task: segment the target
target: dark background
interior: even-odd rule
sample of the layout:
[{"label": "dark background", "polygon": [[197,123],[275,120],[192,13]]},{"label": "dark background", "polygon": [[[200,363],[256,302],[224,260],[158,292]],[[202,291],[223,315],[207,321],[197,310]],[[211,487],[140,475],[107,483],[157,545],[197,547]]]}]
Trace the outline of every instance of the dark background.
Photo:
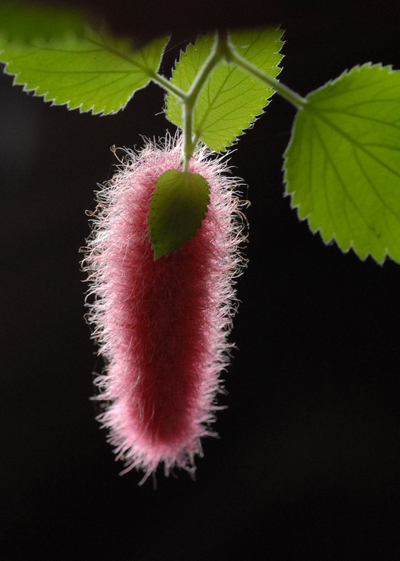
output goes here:
[{"label": "dark background", "polygon": [[[175,131],[162,115],[163,92],[153,84],[136,94],[125,110],[114,116],[100,117],[52,106],[12,85],[12,77],[0,75],[0,261],[1,389],[0,412],[0,557],[5,560],[157,561],[166,559],[195,561],[381,559],[400,559],[399,525],[396,515],[400,498],[399,411],[400,266],[390,261],[380,267],[369,258],[363,263],[351,252],[343,255],[336,245],[325,246],[318,234],[313,236],[283,196],[282,155],[288,143],[295,109],[276,96],[254,128],[245,134],[230,157],[235,173],[245,179],[252,204],[246,213],[250,222],[249,267],[237,285],[242,303],[232,337],[239,349],[225,378],[229,395],[220,400],[228,409],[219,413],[216,426],[221,438],[204,440],[204,458],[197,460],[197,482],[183,472],[166,480],[160,470],[155,491],[150,480],[139,488],[140,475],[134,471],[120,478],[121,463],[117,464],[95,417],[98,411],[89,399],[93,392],[91,372],[101,367],[84,320],[84,274],[80,272],[78,251],[90,232],[84,210],[94,209],[93,190],[112,175],[114,159],[109,146],[142,146],[141,134],[152,137]],[[303,95],[358,63],[382,62],[400,70],[399,15],[390,2],[342,3],[286,2],[279,3],[165,2],[97,3],[116,31],[134,30],[144,40],[159,32],[174,31],[163,67],[166,74],[178,52],[200,29],[279,23],[286,29],[282,81]]]}]

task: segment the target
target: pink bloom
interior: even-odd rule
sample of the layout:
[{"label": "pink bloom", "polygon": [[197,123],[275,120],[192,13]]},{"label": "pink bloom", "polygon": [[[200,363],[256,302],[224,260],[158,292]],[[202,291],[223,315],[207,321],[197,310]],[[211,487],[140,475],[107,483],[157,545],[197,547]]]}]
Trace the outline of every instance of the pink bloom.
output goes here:
[{"label": "pink bloom", "polygon": [[109,440],[114,445],[117,458],[125,458],[127,471],[134,467],[145,471],[146,476],[153,472],[160,462],[164,462],[166,475],[175,466],[193,471],[194,456],[201,453],[200,437],[215,435],[208,427],[214,420],[216,394],[223,391],[219,374],[228,364],[228,354],[232,344],[227,341],[237,303],[232,281],[245,262],[239,253],[238,245],[242,239],[242,222],[237,195],[234,191],[238,181],[225,175],[226,165],[217,159],[210,159],[211,152],[203,148],[193,156],[189,171],[201,174],[210,185],[210,202],[206,216],[197,234],[177,250],[156,260],[150,244],[147,221],[150,201],[158,177],[168,169],[180,168],[181,142],[168,138],[162,148],[150,143],[138,154],[129,151],[117,174],[98,194],[98,206],[85,264],[89,273],[90,293],[94,298],[89,316],[95,327],[94,334],[107,365],[105,374],[95,380],[101,391],[97,399],[107,402],[107,410],[98,418],[110,432]]}]

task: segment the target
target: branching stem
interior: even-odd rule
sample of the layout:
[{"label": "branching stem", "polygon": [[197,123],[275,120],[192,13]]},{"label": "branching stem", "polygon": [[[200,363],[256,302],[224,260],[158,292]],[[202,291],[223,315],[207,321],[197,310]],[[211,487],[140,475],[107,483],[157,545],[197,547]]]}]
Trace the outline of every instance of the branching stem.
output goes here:
[{"label": "branching stem", "polygon": [[226,62],[235,64],[243,70],[253,76],[265,83],[298,109],[302,109],[306,107],[308,101],[292,90],[251,63],[239,54],[234,46],[230,41],[228,34],[225,32],[216,32],[214,44],[211,53],[201,68],[194,80],[188,92],[185,92],[173,84],[163,76],[155,72],[151,72],[151,78],[163,88],[177,97],[182,104],[183,132],[184,139],[182,159],[184,171],[188,171],[189,161],[193,154],[200,135],[199,131],[193,132],[193,119],[194,111],[197,99],[209,76],[217,64],[224,59]]},{"label": "branching stem", "polygon": [[219,33],[216,33],[214,44],[211,53],[201,68],[194,81],[191,86],[183,105],[183,121],[184,143],[183,151],[184,171],[188,171],[188,167],[190,159],[194,151],[196,143],[193,133],[193,118],[194,108],[198,97],[207,79],[214,68],[220,61],[223,55],[222,55],[220,47],[220,37]]},{"label": "branching stem", "polygon": [[268,85],[289,102],[293,104],[298,109],[303,109],[308,103],[307,99],[304,98],[283,84],[260,69],[238,54],[236,48],[231,43],[228,37],[226,37],[223,47],[226,60],[234,63],[248,73],[254,76]]},{"label": "branching stem", "polygon": [[184,102],[187,97],[187,93],[177,87],[169,80],[160,74],[156,72],[151,71],[149,74],[152,80],[157,83],[167,91],[171,93],[177,97],[180,101]]}]

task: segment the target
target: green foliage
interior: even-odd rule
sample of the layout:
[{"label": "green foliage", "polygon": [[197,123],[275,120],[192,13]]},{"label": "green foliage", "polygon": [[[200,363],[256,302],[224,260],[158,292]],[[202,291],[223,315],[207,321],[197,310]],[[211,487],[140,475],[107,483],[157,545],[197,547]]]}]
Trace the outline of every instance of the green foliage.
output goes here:
[{"label": "green foliage", "polygon": [[[213,51],[214,35],[202,36],[182,54],[173,72],[171,83],[157,73],[167,38],[159,38],[140,49],[135,49],[128,38],[111,36],[105,29],[94,31],[87,23],[94,20],[76,10],[28,4],[3,3],[0,7],[0,59],[6,63],[6,71],[15,76],[14,82],[56,104],[66,104],[69,108],[108,114],[121,110],[137,90],[146,86],[153,79],[168,90],[166,113],[169,120],[183,128],[182,106],[186,108],[186,132],[193,135],[194,145],[199,139],[215,151],[224,151],[256,120],[274,92],[265,82],[301,109],[296,118],[290,143],[285,154],[286,193],[290,195],[301,219],[307,218],[312,231],[319,231],[326,243],[334,239],[345,252],[352,247],[362,259],[370,255],[380,263],[388,255],[400,263],[400,72],[378,65],[356,67],[303,99],[274,79],[280,72],[281,29],[250,30],[230,33],[230,40],[239,56],[235,63],[227,64],[223,58],[229,47],[219,36],[216,66],[203,66]],[[151,204],[149,216],[150,237],[156,258],[175,250],[196,233],[205,215],[209,199],[209,189],[206,180],[199,175],[171,169],[160,177]],[[195,94],[186,101],[184,92],[188,93],[196,82],[200,92],[193,108]]]},{"label": "green foliage", "polygon": [[[233,143],[255,120],[257,115],[261,114],[264,108],[274,91],[258,80],[233,65],[219,64],[213,71],[204,86],[197,101],[194,113],[194,123],[193,130],[195,137],[215,151],[223,151]],[[282,58],[280,54],[282,30],[273,29],[240,31],[231,33],[231,40],[240,55],[273,77],[277,76],[281,70],[278,66]],[[173,72],[172,83],[183,90],[188,91],[201,67],[209,56],[213,45],[213,35],[198,37],[195,45],[190,45],[182,55]],[[169,120],[182,128],[182,105],[173,95],[168,94],[166,114]]]},{"label": "green foliage", "polygon": [[312,232],[319,230],[325,242],[335,239],[342,250],[347,252],[351,246],[362,259],[370,254],[379,262],[383,262],[386,254],[400,263],[400,71],[392,71],[390,67],[364,65],[353,69],[308,96],[309,104],[297,115],[291,140],[286,153],[285,170],[286,190],[292,197],[292,205],[297,208],[301,219],[307,218]]},{"label": "green foliage", "polygon": [[90,110],[94,113],[115,113],[124,107],[135,92],[147,85],[153,74],[157,71],[167,38],[160,38],[138,50],[132,48],[129,40],[122,38],[114,38],[104,31],[99,33],[86,28],[84,35],[79,36],[71,32],[48,40],[39,37],[27,43],[22,41],[7,40],[5,32],[0,38],[0,60],[6,63],[6,72],[15,75],[15,83],[24,85],[25,90],[34,90],[36,95],[43,95],[46,101],[51,101],[55,104],[67,104],[70,109],[78,108],[83,112]]},{"label": "green foliage", "polygon": [[89,18],[79,11],[70,9],[60,6],[56,8],[49,6],[9,3],[4,3],[0,5],[0,43],[17,41],[21,43],[29,43],[39,38],[48,41],[58,38],[62,38],[69,34],[80,36],[84,35]]},{"label": "green foliage", "polygon": [[149,225],[150,238],[156,259],[171,252],[182,246],[185,241],[196,235],[197,230],[201,227],[201,223],[205,216],[209,202],[209,187],[207,181],[200,175],[196,173],[186,172],[176,169],[172,169],[162,174],[159,178],[150,204]]}]

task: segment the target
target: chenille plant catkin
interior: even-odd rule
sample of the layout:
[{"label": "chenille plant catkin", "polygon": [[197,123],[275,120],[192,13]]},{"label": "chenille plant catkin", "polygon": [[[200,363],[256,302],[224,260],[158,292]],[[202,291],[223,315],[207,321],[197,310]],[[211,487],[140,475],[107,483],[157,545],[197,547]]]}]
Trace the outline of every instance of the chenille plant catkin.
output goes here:
[{"label": "chenille plant catkin", "polygon": [[237,302],[233,281],[245,263],[239,247],[243,239],[243,222],[237,188],[239,180],[228,175],[226,164],[204,147],[196,151],[190,162],[189,171],[197,173],[205,178],[210,188],[210,202],[204,219],[196,235],[175,251],[156,259],[150,242],[148,220],[150,202],[158,177],[169,169],[180,169],[182,141],[168,137],[161,146],[150,142],[138,153],[127,151],[115,177],[97,193],[98,203],[93,220],[93,231],[88,243],[84,265],[89,274],[89,320],[93,325],[93,335],[105,360],[105,370],[96,380],[99,390],[98,400],[104,401],[105,410],[98,418],[109,431],[109,441],[114,446],[117,457],[125,459],[127,471],[133,468],[142,469],[147,477],[163,462],[166,475],[175,466],[193,472],[194,456],[202,454],[200,438],[216,434],[209,428],[217,409],[216,396],[223,391],[220,373],[227,368],[229,352],[232,346],[228,339]]}]

